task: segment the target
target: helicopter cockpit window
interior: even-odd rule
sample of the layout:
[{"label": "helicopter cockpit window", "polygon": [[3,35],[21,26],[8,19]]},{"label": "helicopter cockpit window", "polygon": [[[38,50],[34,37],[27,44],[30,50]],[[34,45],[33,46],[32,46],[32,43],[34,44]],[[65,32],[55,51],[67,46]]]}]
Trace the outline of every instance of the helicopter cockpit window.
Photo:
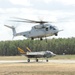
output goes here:
[{"label": "helicopter cockpit window", "polygon": [[53,26],[50,26],[50,29],[56,30],[55,29]]},{"label": "helicopter cockpit window", "polygon": [[53,26],[53,30],[57,30],[54,28]]},{"label": "helicopter cockpit window", "polygon": [[54,27],[50,26],[50,30],[51,29]]}]

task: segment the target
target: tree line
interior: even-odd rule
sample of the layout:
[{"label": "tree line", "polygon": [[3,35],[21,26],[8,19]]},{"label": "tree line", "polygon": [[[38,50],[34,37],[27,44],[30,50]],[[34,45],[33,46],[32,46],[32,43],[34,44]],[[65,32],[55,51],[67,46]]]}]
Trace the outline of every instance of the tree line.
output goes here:
[{"label": "tree line", "polygon": [[51,39],[48,39],[46,43],[46,40],[41,40],[43,41],[37,40],[23,40],[9,41],[0,41],[0,56],[13,56],[20,55],[19,51],[18,51],[17,47],[19,47],[23,49],[25,50],[23,51],[27,51],[26,48],[27,47],[28,47],[33,51],[44,51],[49,50],[57,54],[64,54],[62,53],[69,54],[75,54],[75,38],[60,38],[56,39],[55,38]]}]

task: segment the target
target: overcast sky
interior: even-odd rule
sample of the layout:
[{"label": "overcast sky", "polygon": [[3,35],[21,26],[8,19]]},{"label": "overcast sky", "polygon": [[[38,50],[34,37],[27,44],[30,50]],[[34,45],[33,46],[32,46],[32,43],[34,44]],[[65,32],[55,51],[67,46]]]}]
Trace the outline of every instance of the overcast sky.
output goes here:
[{"label": "overcast sky", "polygon": [[[20,23],[16,23],[8,21],[9,20],[13,17],[25,18],[28,19],[39,20],[43,20],[55,22],[56,23],[52,23],[52,25],[54,25],[58,27],[60,31],[62,28],[64,31],[58,33],[58,36],[54,37],[56,36],[52,36],[51,38],[53,37],[57,38],[61,37],[62,38],[66,38],[75,37],[75,0],[0,0],[0,41],[8,40],[12,40],[12,30],[10,29],[5,27],[4,24],[10,24],[12,26],[13,24],[16,28],[16,31],[19,32],[30,30],[32,26],[36,25],[34,24]],[[21,36],[18,36],[14,38],[14,40],[17,39],[15,40],[20,39],[25,39],[25,38]]]}]

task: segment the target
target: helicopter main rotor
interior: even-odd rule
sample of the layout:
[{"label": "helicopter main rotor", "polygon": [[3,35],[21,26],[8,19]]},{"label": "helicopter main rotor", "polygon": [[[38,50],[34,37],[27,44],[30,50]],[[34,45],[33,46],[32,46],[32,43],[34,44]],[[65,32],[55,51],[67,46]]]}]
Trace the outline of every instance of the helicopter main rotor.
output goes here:
[{"label": "helicopter main rotor", "polygon": [[40,25],[46,23],[51,23],[53,22],[43,21],[42,20],[38,21],[32,20],[20,18],[14,17],[14,20],[11,20],[9,21],[20,22],[33,23],[39,23]]}]

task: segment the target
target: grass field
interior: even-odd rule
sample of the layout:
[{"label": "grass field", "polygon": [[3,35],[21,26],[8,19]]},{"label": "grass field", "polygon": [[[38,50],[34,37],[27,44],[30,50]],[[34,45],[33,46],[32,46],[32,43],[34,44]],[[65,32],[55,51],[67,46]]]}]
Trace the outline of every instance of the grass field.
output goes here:
[{"label": "grass field", "polygon": [[57,60],[61,59],[65,59],[64,60],[66,59],[75,60],[75,55],[56,55],[56,56],[49,59],[59,59]]},{"label": "grass field", "polygon": [[[28,59],[24,56],[0,56],[0,60],[25,60]],[[57,55],[54,57],[48,58],[51,59],[58,59],[58,60],[62,59],[67,60],[65,59],[75,60],[75,55]],[[42,58],[41,57],[41,59],[42,59]]]},{"label": "grass field", "polygon": [[0,64],[0,75],[75,75],[75,64],[60,64],[46,63],[19,63],[17,64]]},{"label": "grass field", "polygon": [[[43,62],[35,63],[37,62],[32,62],[30,63],[14,63],[10,64],[6,63],[8,64],[3,63],[5,64],[0,64],[0,75],[75,75],[75,64],[66,64],[60,63],[62,64],[58,63]],[[0,57],[0,60],[26,60],[27,58],[23,56],[2,56],[4,57]],[[72,59],[70,60],[74,59],[73,60],[75,59],[75,55],[63,55],[65,56],[61,55],[58,55],[52,58],[48,58],[52,60],[53,59],[58,59],[58,60],[62,59],[66,60],[67,59]]]}]

